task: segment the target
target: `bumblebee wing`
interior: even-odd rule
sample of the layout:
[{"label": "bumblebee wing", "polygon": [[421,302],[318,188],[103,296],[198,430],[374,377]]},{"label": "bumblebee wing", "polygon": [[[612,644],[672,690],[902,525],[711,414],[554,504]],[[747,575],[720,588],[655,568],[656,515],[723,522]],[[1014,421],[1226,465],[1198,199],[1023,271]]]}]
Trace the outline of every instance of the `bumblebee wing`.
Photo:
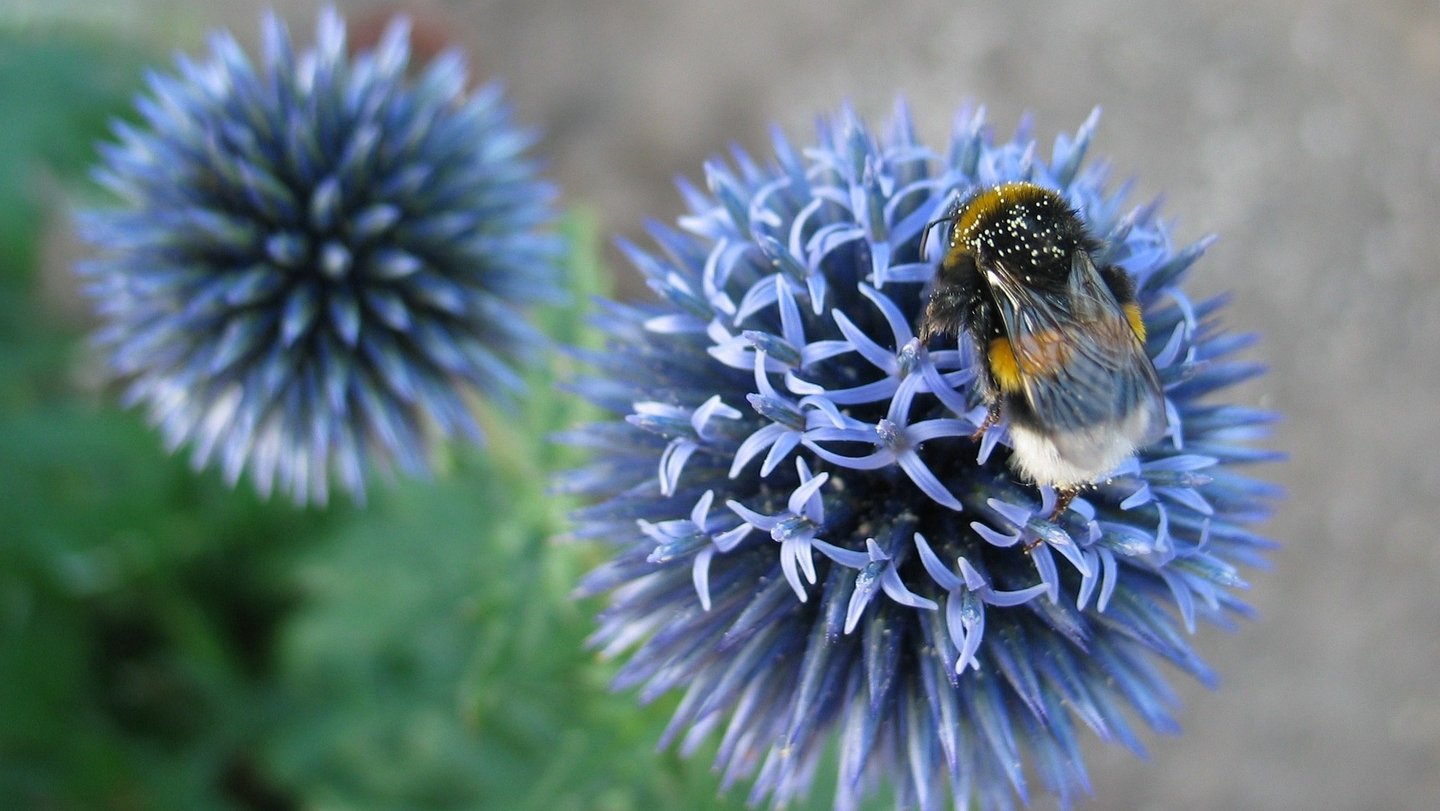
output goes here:
[{"label": "bumblebee wing", "polygon": [[1064,293],[1040,293],[1014,281],[1014,275],[1004,271],[988,274],[1016,366],[1021,389],[1035,420],[1065,457],[1079,461],[1104,455],[1095,445],[1111,442],[1117,433],[1139,447],[1161,438],[1166,428],[1164,398],[1156,370],[1118,303],[1083,250],[1076,252]]}]

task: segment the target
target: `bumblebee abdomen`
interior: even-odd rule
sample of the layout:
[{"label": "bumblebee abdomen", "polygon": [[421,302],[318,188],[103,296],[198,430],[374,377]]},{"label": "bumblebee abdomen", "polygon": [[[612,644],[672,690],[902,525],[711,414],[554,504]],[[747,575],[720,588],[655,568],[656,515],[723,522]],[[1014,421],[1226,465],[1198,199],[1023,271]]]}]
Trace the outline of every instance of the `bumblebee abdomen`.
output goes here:
[{"label": "bumblebee abdomen", "polygon": [[1137,411],[1114,420],[1083,429],[1054,432],[1036,429],[1025,422],[1012,419],[1010,433],[1013,450],[1009,464],[1024,477],[1039,484],[1060,487],[1073,487],[1092,483],[1135,453],[1138,445],[1143,444],[1154,431],[1152,423],[1154,417],[1147,412]]},{"label": "bumblebee abdomen", "polygon": [[1064,335],[1053,332],[1042,334],[1017,358],[1009,337],[994,338],[988,343],[987,358],[990,372],[1002,394],[1018,394],[1023,392],[1025,379],[1041,376],[1053,376],[1063,369],[1070,356],[1070,342]]}]

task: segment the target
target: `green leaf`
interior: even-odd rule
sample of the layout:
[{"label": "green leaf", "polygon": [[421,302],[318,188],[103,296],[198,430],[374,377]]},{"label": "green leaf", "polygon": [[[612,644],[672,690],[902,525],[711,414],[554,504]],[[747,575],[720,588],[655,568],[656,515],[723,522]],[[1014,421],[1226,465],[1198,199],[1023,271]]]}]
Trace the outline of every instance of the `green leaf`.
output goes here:
[{"label": "green leaf", "polygon": [[45,224],[44,192],[46,179],[63,183],[77,180],[95,159],[94,143],[106,135],[108,120],[129,108],[129,99],[138,88],[142,57],[138,52],[114,42],[59,32],[0,30],[0,113],[5,125],[0,127],[0,290],[27,279],[35,257],[36,237]]}]

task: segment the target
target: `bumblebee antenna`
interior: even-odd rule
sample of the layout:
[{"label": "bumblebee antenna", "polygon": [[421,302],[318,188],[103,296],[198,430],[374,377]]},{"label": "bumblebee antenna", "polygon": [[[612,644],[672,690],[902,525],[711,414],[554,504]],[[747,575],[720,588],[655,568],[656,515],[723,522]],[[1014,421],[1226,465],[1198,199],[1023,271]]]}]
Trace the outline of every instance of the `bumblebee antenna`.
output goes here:
[{"label": "bumblebee antenna", "polygon": [[950,202],[946,205],[944,214],[927,222],[922,230],[919,248],[919,257],[922,262],[926,260],[926,248],[930,231],[936,226],[953,220],[961,207],[961,199],[956,193],[952,192]]},{"label": "bumblebee antenna", "polygon": [[926,259],[926,249],[929,233],[935,226],[953,219],[953,215],[947,215],[934,219],[926,223],[922,230],[919,248],[919,258],[923,263]]}]

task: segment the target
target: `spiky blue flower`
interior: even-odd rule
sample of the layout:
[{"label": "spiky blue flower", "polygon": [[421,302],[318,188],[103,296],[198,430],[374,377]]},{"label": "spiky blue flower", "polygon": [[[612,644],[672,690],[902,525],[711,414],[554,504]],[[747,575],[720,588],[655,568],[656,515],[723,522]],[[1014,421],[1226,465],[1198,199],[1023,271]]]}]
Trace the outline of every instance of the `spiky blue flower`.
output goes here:
[{"label": "spiky blue flower", "polygon": [[142,403],[171,448],[189,444],[197,469],[215,460],[232,484],[246,470],[264,495],[276,487],[300,502],[327,500],[332,480],[361,498],[368,469],[424,474],[434,443],[449,436],[482,437],[467,400],[470,391],[506,396],[521,389],[516,365],[532,354],[538,339],[516,308],[550,295],[560,243],[546,231],[554,195],[525,153],[534,136],[514,126],[498,85],[469,93],[463,61],[457,53],[442,55],[410,78],[409,27],[402,19],[391,24],[374,50],[348,56],[344,24],[332,10],[321,13],[315,48],[296,54],[284,24],[266,15],[261,59],[254,65],[228,33],[214,34],[208,60],[179,59],[174,75],[152,74],[137,104],[139,123],[115,123],[116,142],[102,145],[97,177],[124,205],[87,215],[81,225],[102,256],[81,269],[104,323],[97,337],[108,348],[112,372],[128,382],[127,403]]},{"label": "spiky blue flower", "polygon": [[[1247,610],[1233,592],[1245,586],[1236,566],[1258,565],[1270,544],[1247,527],[1265,515],[1273,490],[1236,469],[1271,455],[1244,444],[1265,434],[1267,412],[1207,402],[1207,395],[1261,371],[1232,357],[1252,340],[1218,328],[1219,299],[1192,301],[1179,284],[1208,241],[1176,249],[1153,205],[1130,209],[1106,186],[1104,167],[1081,168],[1096,117],[1043,158],[1026,130],[997,142],[979,112],[961,111],[943,152],[920,144],[903,104],[881,138],[849,111],[820,126],[817,145],[800,151],[776,133],[773,159],[762,164],[741,151],[706,165],[706,190],[681,184],[690,212],[674,226],[652,224],[653,249],[622,245],[661,303],[605,306],[597,319],[610,340],[579,391],[622,419],[579,428],[567,438],[593,449],[593,462],[562,479],[562,486],[596,499],[575,515],[577,535],[614,545],[615,558],[586,577],[580,593],[611,595],[593,642],[608,655],[630,653],[615,682],[650,699],[675,689],[684,694],[666,736],[688,753],[716,734],[724,784],[753,778],[752,801],[782,804],[807,793],[822,753],[839,736],[838,808],[849,808],[882,783],[893,787],[897,805],[1008,807],[1038,786],[1066,803],[1089,786],[1078,748],[1078,726],[1140,750],[1131,715],[1159,730],[1176,730],[1175,697],[1161,676],[1166,661],[1207,684],[1215,679],[1186,641],[1198,619],[1225,626]],[[1101,261],[1121,264],[1135,279],[1174,431],[1103,480],[1051,523],[1055,494],[1021,482],[1005,463],[1004,430],[990,430],[978,447],[970,438],[985,419],[967,346],[921,346],[914,333],[935,264],[919,255],[923,227],[971,189],[1023,179],[1058,190],[1106,243]]]}]

